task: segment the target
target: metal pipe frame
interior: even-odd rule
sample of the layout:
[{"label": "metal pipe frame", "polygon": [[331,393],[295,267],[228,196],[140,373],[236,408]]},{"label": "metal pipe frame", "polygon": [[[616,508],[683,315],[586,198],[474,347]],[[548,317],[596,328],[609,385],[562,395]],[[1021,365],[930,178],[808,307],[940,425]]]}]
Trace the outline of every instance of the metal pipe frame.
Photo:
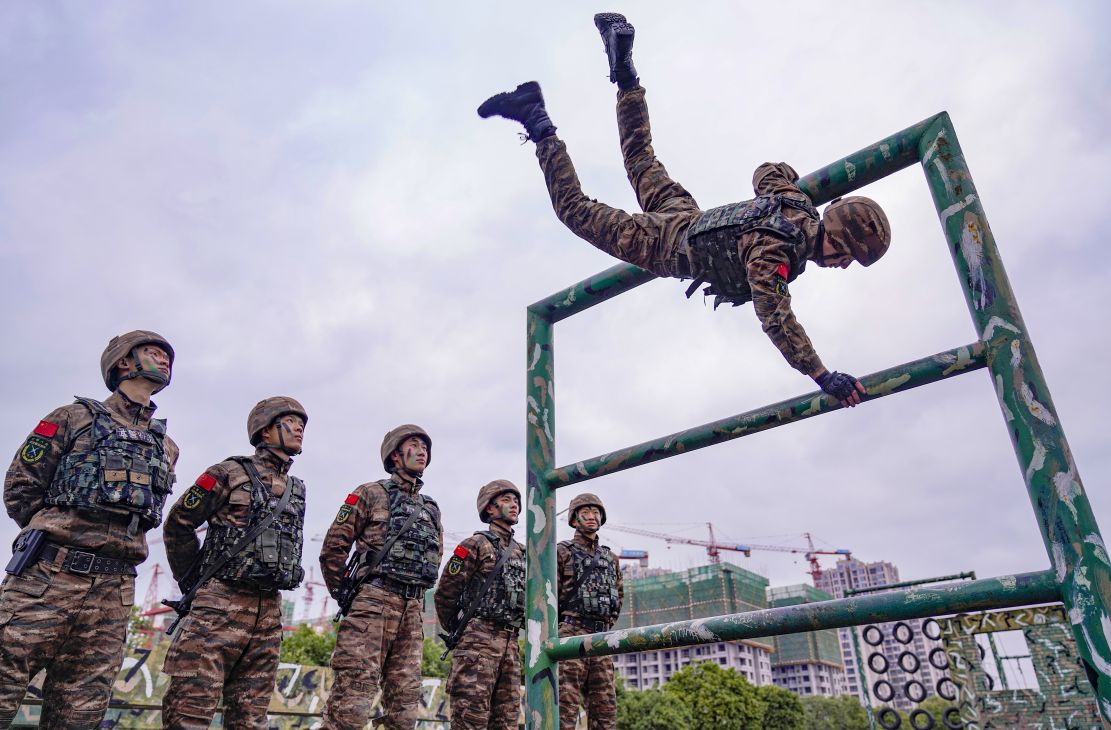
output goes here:
[{"label": "metal pipe frame", "polygon": [[871,400],[967,372],[988,369],[1052,567],[1049,571],[981,580],[959,585],[897,591],[559,640],[555,548],[555,489],[839,409],[830,397],[813,393],[555,469],[554,324],[652,280],[654,275],[628,264],[617,265],[527,307],[527,544],[528,566],[526,660],[527,726],[532,730],[555,730],[558,726],[557,660],[738,639],[1062,600],[1105,723],[1111,723],[1111,562],[1086,495],[949,116],[942,112],[801,178],[799,184],[817,206],[917,163],[922,165],[978,338],[975,343],[863,377]]}]

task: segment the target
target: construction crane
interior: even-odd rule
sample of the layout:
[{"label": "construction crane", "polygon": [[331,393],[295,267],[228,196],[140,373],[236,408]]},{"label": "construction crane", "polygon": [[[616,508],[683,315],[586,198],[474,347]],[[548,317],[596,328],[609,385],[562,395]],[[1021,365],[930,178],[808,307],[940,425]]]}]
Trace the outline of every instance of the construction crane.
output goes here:
[{"label": "construction crane", "polygon": [[619,525],[607,525],[608,529],[660,539],[670,544],[685,544],[705,547],[711,564],[720,563],[720,552],[724,550],[740,553],[749,558],[753,550],[784,552],[804,555],[810,566],[810,575],[816,585],[821,575],[821,569],[817,555],[837,555],[851,558],[851,551],[846,549],[826,550],[819,550],[815,548],[811,534],[807,532],[803,534],[807,542],[807,547],[768,545],[725,542],[717,541],[712,523],[706,523],[709,533],[709,540],[702,540]]}]

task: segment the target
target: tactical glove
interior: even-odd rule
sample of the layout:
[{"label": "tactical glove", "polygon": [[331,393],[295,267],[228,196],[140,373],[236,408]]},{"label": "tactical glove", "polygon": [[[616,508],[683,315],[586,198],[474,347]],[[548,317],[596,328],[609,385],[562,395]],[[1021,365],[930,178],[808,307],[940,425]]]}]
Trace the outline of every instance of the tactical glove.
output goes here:
[{"label": "tactical glove", "polygon": [[827,371],[815,379],[824,392],[835,397],[840,401],[845,401],[856,391],[855,387],[857,380],[850,375],[835,371]]}]

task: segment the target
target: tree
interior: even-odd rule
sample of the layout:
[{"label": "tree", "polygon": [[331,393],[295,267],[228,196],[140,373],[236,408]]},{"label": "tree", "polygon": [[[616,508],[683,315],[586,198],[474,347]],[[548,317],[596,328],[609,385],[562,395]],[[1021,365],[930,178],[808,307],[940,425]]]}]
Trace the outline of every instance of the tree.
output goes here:
[{"label": "tree", "polygon": [[282,640],[280,655],[280,661],[288,663],[317,666],[327,666],[329,662],[336,643],[336,635],[334,631],[326,631],[320,634],[307,624],[303,624]]},{"label": "tree", "polygon": [[659,689],[646,689],[638,691],[619,690],[617,706],[617,730],[694,730],[693,721],[690,710],[677,696]]},{"label": "tree", "polygon": [[663,691],[676,697],[686,705],[692,716],[691,730],[761,730],[763,726],[764,705],[757,695],[756,688],[732,668],[726,670],[713,663],[707,662],[697,665],[689,665],[674,674],[664,687]]},{"label": "tree", "polygon": [[450,672],[451,664],[450,658],[440,659],[446,647],[443,642],[436,638],[425,637],[423,641],[421,671],[423,677],[430,677],[447,678]]},{"label": "tree", "polygon": [[153,623],[151,619],[143,616],[141,608],[137,605],[132,605],[130,612],[127,630],[127,636],[126,645],[129,650],[141,646],[149,647],[151,644],[151,638],[153,630]]},{"label": "tree", "polygon": [[801,699],[805,714],[805,730],[868,730],[867,714],[857,698],[852,695],[842,695],[834,698],[822,696],[805,697]]},{"label": "tree", "polygon": [[805,714],[802,702],[799,696],[788,690],[774,685],[765,685],[757,688],[757,696],[765,704],[765,711],[763,723],[764,730],[803,730],[805,726]]}]

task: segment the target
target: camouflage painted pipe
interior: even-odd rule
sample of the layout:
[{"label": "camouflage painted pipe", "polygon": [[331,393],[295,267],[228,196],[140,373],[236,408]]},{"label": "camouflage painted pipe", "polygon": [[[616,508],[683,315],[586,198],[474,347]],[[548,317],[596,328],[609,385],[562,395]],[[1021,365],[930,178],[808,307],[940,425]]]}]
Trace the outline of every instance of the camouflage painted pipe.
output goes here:
[{"label": "camouflage painted pipe", "polygon": [[708,618],[549,640],[544,646],[549,658],[555,661],[591,656],[608,655],[748,639],[898,620],[930,617],[942,614],[1002,608],[1059,601],[1058,586],[1052,570],[978,580],[965,583],[947,584],[768,609]]},{"label": "camouflage painted pipe", "polygon": [[1111,723],[1111,591],[1111,563],[1043,376],[978,195],[948,115],[941,115],[929,128],[919,144],[922,163],[977,334],[987,347],[986,356],[996,393],[1038,523],[1088,676],[1093,682],[1104,722]]},{"label": "camouflage painted pipe", "polygon": [[851,589],[843,591],[846,597],[887,590],[948,581],[968,579],[975,580],[976,576],[975,571],[970,571],[951,575],[907,581],[899,582],[881,586],[876,586],[858,589]]},{"label": "camouflage painted pipe", "polygon": [[[553,470],[547,473],[546,480],[555,489],[724,442],[842,408],[837,400],[819,391],[690,429]],[[983,368],[985,364],[983,345],[977,342],[860,378],[870,393],[861,400],[871,400]]]}]

